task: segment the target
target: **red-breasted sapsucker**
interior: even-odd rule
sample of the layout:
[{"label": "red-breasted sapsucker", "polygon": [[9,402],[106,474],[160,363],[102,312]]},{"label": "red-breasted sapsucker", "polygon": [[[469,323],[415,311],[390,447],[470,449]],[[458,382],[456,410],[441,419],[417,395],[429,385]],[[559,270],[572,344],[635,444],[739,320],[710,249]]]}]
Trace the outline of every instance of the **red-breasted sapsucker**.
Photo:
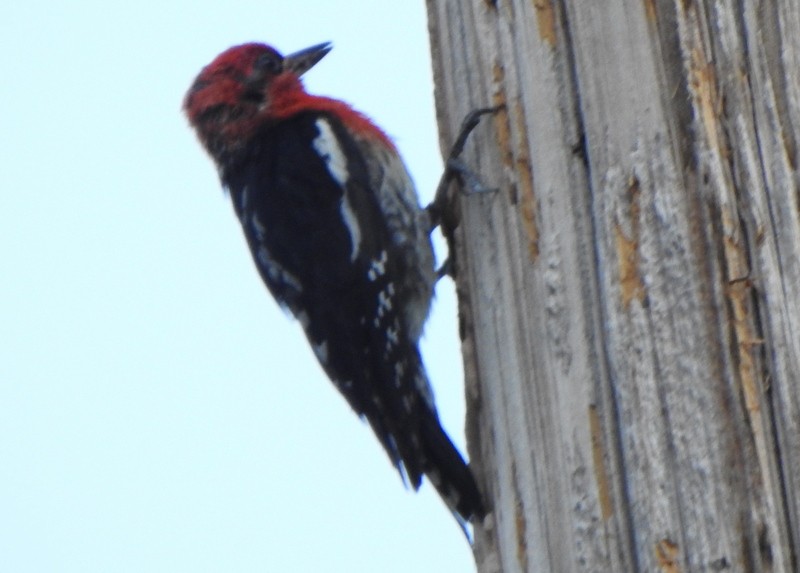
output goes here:
[{"label": "red-breasted sapsucker", "polygon": [[268,45],[252,43],[229,48],[202,70],[185,97],[184,109],[200,140],[215,162],[223,185],[228,191],[261,277],[277,301],[300,322],[322,367],[355,411],[369,423],[397,469],[416,490],[426,474],[460,522],[483,514],[482,499],[469,469],[441,426],[417,345],[431,304],[436,276],[430,238],[431,224],[426,211],[420,208],[414,185],[391,139],[369,119],[341,101],[307,94],[299,78],[332,49],[327,42],[284,57]]}]

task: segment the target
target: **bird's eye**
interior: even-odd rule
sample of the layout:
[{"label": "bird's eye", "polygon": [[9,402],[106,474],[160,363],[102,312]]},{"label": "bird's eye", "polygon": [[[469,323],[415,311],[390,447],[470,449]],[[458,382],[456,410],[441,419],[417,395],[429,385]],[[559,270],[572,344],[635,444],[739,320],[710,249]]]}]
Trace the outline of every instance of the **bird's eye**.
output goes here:
[{"label": "bird's eye", "polygon": [[257,59],[254,66],[257,70],[271,74],[277,74],[281,72],[283,65],[282,58],[276,54],[267,52],[261,54]]}]

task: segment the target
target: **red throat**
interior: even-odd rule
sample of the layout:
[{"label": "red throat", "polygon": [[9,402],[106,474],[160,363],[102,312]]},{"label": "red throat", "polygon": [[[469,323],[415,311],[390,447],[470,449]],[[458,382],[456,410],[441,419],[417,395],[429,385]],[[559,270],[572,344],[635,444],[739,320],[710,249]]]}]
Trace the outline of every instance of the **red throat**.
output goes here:
[{"label": "red throat", "polygon": [[380,141],[391,149],[396,150],[394,144],[387,134],[385,133],[366,116],[355,110],[347,104],[341,101],[329,98],[311,95],[304,90],[301,80],[292,73],[284,73],[274,79],[268,91],[269,110],[268,115],[271,120],[282,120],[304,112],[320,112],[330,114],[337,118],[358,136],[375,139]]}]

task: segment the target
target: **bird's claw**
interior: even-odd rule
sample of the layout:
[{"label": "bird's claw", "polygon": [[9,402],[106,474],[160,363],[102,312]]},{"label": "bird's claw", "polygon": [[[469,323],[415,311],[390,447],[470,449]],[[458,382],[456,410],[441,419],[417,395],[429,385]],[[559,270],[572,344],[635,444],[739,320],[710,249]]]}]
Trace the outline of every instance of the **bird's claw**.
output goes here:
[{"label": "bird's claw", "polygon": [[491,192],[497,190],[483,185],[478,177],[460,158],[470,134],[480,122],[481,116],[489,114],[493,114],[504,108],[504,104],[499,106],[478,108],[467,114],[462,123],[455,141],[445,162],[445,170],[439,182],[434,199],[427,208],[431,222],[431,231],[440,224],[448,206],[448,188],[454,177],[459,177],[468,194]]}]

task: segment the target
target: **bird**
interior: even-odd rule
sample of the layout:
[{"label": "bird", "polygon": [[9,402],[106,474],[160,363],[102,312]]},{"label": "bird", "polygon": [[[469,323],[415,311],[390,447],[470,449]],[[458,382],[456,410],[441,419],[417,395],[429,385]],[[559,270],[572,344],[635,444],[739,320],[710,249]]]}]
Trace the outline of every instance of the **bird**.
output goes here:
[{"label": "bird", "polygon": [[285,56],[267,44],[253,42],[234,46],[221,53],[200,71],[184,98],[183,109],[199,140],[215,163],[223,187],[229,195],[259,274],[279,305],[299,322],[321,367],[355,412],[368,423],[405,483],[417,491],[426,475],[461,526],[485,515],[483,499],[471,470],[442,427],[418,345],[431,305],[437,276],[430,235],[433,225],[429,212],[422,208],[410,175],[392,139],[369,118],[341,100],[307,93],[301,77],[333,49],[330,43],[321,43]]}]

